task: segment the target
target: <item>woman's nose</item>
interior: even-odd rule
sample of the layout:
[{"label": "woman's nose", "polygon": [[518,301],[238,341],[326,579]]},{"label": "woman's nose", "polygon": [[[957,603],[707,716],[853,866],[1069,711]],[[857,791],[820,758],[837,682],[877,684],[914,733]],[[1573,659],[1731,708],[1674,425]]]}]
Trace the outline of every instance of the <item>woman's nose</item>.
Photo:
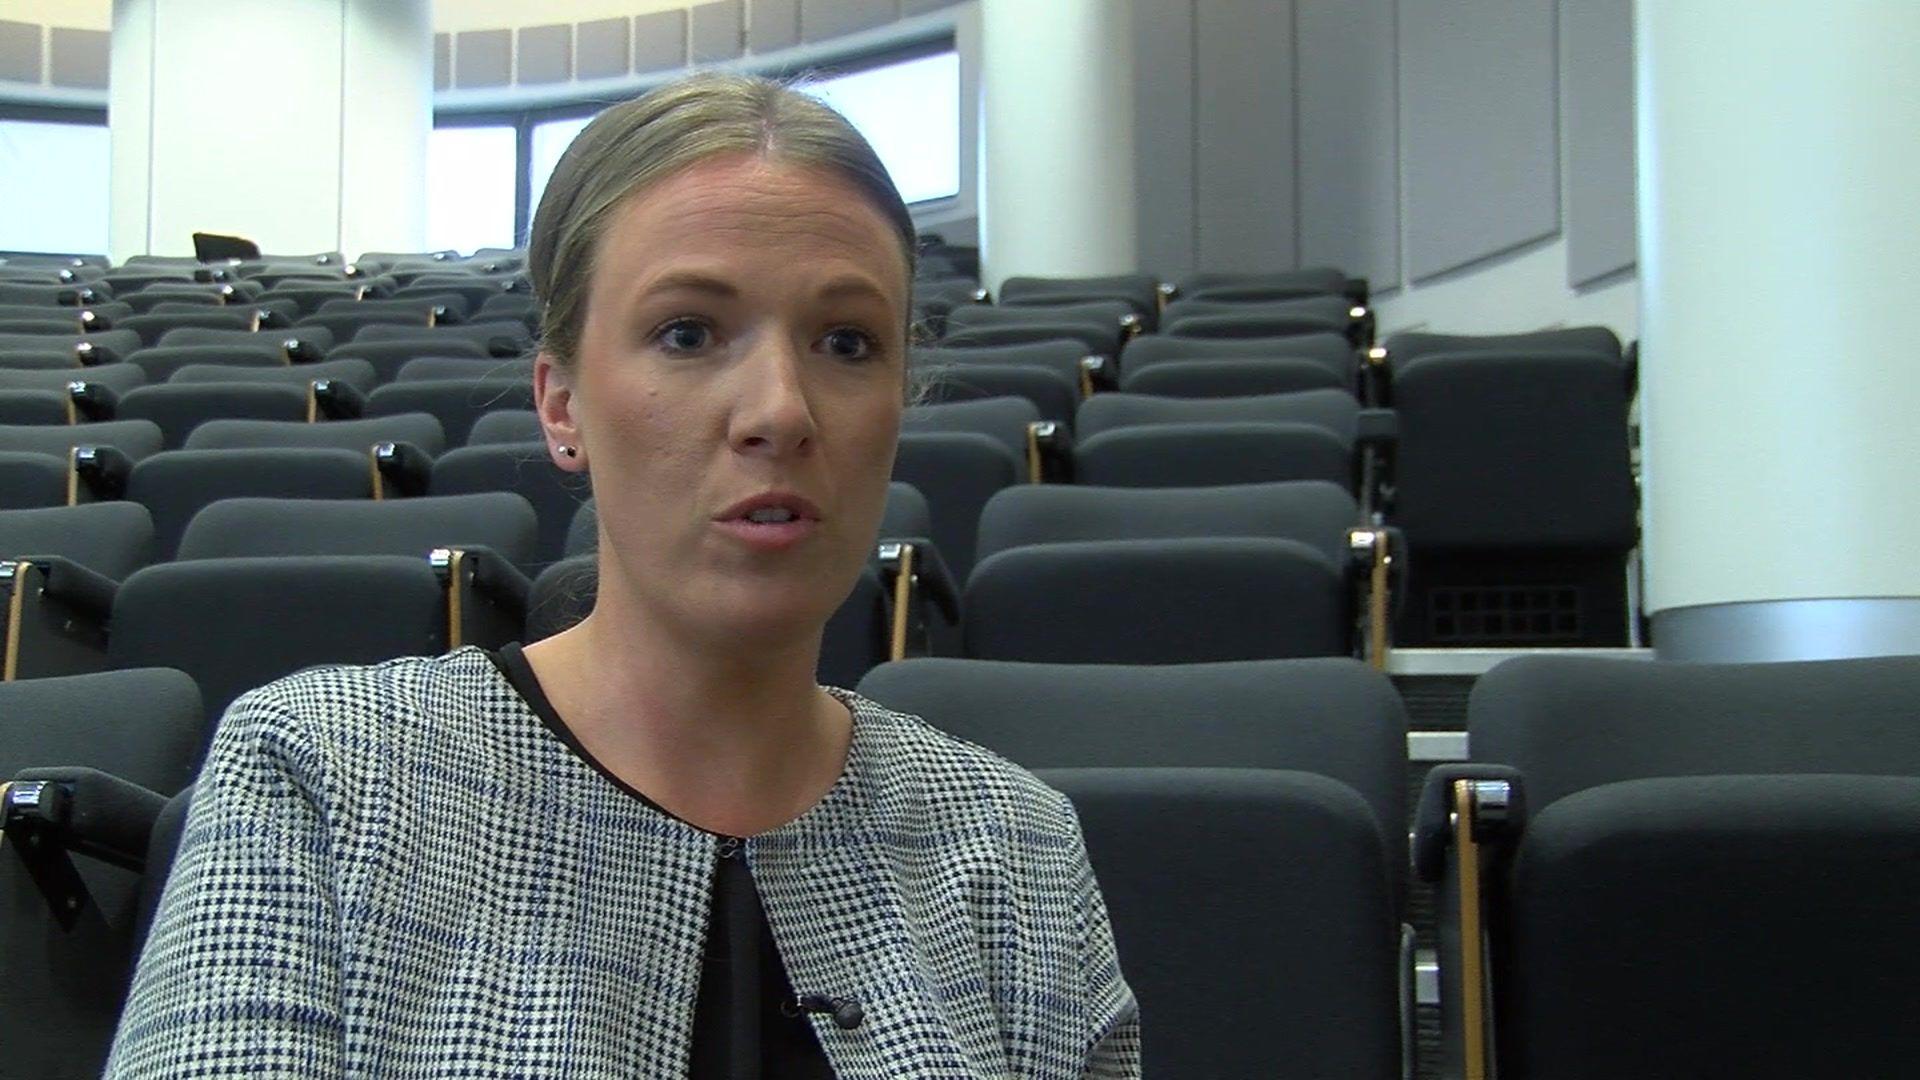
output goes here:
[{"label": "woman's nose", "polygon": [[805,353],[784,340],[761,344],[741,367],[731,442],[741,452],[782,456],[809,451],[817,433],[808,395],[804,369]]}]

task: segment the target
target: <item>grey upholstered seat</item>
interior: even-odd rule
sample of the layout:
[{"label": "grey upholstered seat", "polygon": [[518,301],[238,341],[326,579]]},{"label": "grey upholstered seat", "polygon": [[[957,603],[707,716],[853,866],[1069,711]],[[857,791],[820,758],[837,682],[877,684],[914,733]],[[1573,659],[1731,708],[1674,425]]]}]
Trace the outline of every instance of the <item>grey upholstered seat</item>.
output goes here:
[{"label": "grey upholstered seat", "polygon": [[1317,296],[1341,296],[1350,285],[1346,274],[1337,269],[1322,267],[1288,271],[1258,272],[1204,271],[1187,274],[1175,279],[1175,297],[1183,299],[1212,299],[1242,301],[1271,301]]},{"label": "grey upholstered seat", "polygon": [[437,548],[486,548],[515,563],[526,563],[534,554],[537,535],[533,508],[520,496],[506,491],[461,495],[427,496],[395,500],[274,498],[233,498],[216,501],[198,512],[184,532],[175,560],[279,556],[425,555]]},{"label": "grey upholstered seat", "polygon": [[313,423],[290,421],[219,419],[204,422],[189,436],[185,448],[195,450],[262,448],[331,448],[363,452],[380,443],[406,443],[433,457],[444,451],[446,441],[438,419],[427,413],[398,413],[384,416]]},{"label": "grey upholstered seat", "polygon": [[999,288],[998,302],[1004,306],[1056,305],[1096,301],[1122,301],[1145,319],[1149,330],[1159,309],[1159,282],[1150,274],[1125,274],[1120,275],[1067,277],[1014,276],[1004,279]]},{"label": "grey upholstered seat", "polygon": [[487,445],[458,447],[435,458],[429,489],[435,495],[461,495],[479,492],[512,492],[523,498],[537,514],[538,535],[530,551],[514,560],[531,574],[564,556],[568,529],[580,504],[589,496],[590,488],[585,474],[563,472],[548,459],[545,445],[538,443],[502,443]]},{"label": "grey upholstered seat", "polygon": [[[109,773],[133,788],[88,785],[73,801],[74,819],[93,841],[109,836],[133,844],[162,798],[184,788],[192,779],[204,740],[204,713],[194,682],[181,672],[146,669],[0,683],[0,779],[70,775],[79,767]],[[0,959],[13,999],[0,1013],[0,1043],[6,1046],[8,1073],[25,1076],[96,1076],[104,1066],[136,955],[134,942],[141,877],[137,869],[82,855],[70,860],[88,892],[71,925],[62,928],[15,847],[12,833],[0,856]],[[46,839],[64,849],[64,834],[56,833]],[[147,798],[115,799],[124,790]]]},{"label": "grey upholstered seat", "polygon": [[430,413],[440,421],[450,446],[464,446],[474,422],[486,412],[503,409],[532,409],[532,385],[526,380],[506,378],[482,379],[439,379],[388,383],[377,388],[366,399],[365,416],[373,417],[416,412]]},{"label": "grey upholstered seat", "polygon": [[311,418],[313,388],[305,384],[256,382],[168,383],[137,387],[121,398],[117,413],[124,419],[150,419],[162,429],[166,448],[181,448],[199,424],[213,419],[244,419],[300,422]]},{"label": "grey upholstered seat", "polygon": [[1388,883],[1389,859],[1370,809],[1351,788],[1316,774],[1255,769],[1048,769],[1040,777],[1071,799],[1111,922],[1123,970],[1139,1001],[1146,1032],[1142,1049],[1145,1075],[1176,1077],[1392,1077],[1401,1067],[1396,963],[1398,940]]},{"label": "grey upholstered seat", "polygon": [[1129,342],[1119,358],[1123,377],[1163,363],[1241,359],[1290,360],[1318,363],[1335,375],[1343,386],[1355,386],[1358,357],[1354,344],[1340,333],[1330,331],[1275,337],[1230,337],[1216,338],[1176,337],[1165,334],[1144,335]]},{"label": "grey upholstered seat", "polygon": [[951,571],[962,581],[974,564],[975,535],[981,510],[994,493],[1019,481],[1023,473],[1021,460],[998,439],[976,432],[913,432],[901,434],[891,478],[913,485],[925,496],[933,515],[933,537]]},{"label": "grey upholstered seat", "polygon": [[40,555],[51,555],[70,560],[110,580],[120,580],[153,559],[153,525],[149,512],[138,504],[119,500],[76,505],[44,508],[0,509],[0,559]]},{"label": "grey upholstered seat", "polygon": [[171,559],[189,522],[197,512],[220,499],[253,496],[293,498],[372,498],[373,476],[366,453],[340,449],[296,448],[260,448],[256,449],[176,450],[156,454],[135,464],[127,485],[126,498],[146,506],[153,516],[157,559]]},{"label": "grey upholstered seat", "polygon": [[317,380],[329,380],[350,385],[363,396],[377,384],[377,376],[371,365],[364,360],[342,359],[294,365],[247,366],[241,367],[215,364],[191,363],[176,370],[166,379],[170,383],[254,382],[289,384],[303,387]]}]

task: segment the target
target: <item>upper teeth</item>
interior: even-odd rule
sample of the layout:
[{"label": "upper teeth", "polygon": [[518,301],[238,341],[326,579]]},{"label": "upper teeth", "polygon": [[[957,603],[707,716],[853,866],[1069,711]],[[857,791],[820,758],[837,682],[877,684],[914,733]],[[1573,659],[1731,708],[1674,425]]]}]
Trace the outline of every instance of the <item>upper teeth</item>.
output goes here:
[{"label": "upper teeth", "polygon": [[780,523],[792,520],[795,516],[789,509],[777,507],[769,507],[750,511],[747,516],[748,520],[758,523]]}]

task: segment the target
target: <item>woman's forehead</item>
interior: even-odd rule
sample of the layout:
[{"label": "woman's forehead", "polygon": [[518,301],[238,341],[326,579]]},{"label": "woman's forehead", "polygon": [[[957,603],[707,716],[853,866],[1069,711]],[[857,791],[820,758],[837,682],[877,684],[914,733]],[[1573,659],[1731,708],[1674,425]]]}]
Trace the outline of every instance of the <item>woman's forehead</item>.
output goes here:
[{"label": "woman's forehead", "polygon": [[627,277],[681,258],[754,262],[831,262],[856,266],[884,280],[895,278],[903,289],[907,269],[900,239],[887,219],[854,184],[830,170],[753,155],[730,155],[699,162],[633,194],[617,210],[604,237],[601,264]]}]

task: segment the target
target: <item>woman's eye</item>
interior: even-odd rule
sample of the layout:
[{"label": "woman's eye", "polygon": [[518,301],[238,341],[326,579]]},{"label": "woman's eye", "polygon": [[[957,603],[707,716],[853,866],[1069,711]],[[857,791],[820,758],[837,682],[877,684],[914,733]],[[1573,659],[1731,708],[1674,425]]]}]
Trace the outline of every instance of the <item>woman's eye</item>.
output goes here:
[{"label": "woman's eye", "polygon": [[712,340],[712,331],[703,323],[690,319],[679,319],[662,326],[655,334],[656,341],[668,352],[696,352],[708,347]]},{"label": "woman's eye", "polygon": [[827,333],[823,338],[821,344],[826,352],[841,359],[854,360],[867,359],[873,354],[875,343],[872,337],[864,332],[850,328],[838,328]]}]

